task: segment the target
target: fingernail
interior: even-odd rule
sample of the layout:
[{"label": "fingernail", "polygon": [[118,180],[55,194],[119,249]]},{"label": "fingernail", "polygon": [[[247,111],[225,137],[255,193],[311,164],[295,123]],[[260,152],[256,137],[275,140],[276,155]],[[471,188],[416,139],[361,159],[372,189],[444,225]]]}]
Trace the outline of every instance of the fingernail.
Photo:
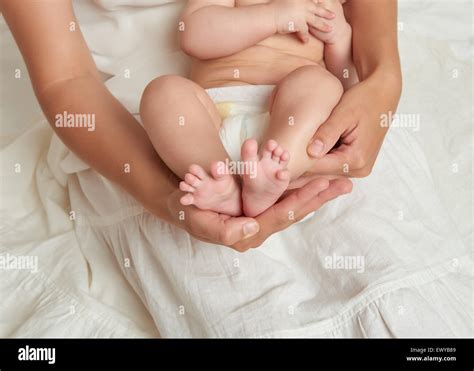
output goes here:
[{"label": "fingernail", "polygon": [[250,223],[246,223],[243,227],[244,237],[250,237],[254,235],[259,232],[259,227],[258,223],[254,222],[248,222]]},{"label": "fingernail", "polygon": [[317,139],[310,145],[309,149],[309,153],[313,156],[318,156],[323,153],[324,146],[323,142]]}]

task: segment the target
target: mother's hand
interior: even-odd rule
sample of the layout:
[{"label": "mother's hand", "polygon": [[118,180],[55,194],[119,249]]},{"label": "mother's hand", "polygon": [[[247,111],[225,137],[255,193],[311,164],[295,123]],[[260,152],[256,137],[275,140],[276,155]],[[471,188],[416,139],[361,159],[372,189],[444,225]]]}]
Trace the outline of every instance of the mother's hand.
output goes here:
[{"label": "mother's hand", "polygon": [[347,179],[336,180],[329,182],[324,179],[316,179],[301,188],[286,195],[276,204],[254,219],[245,217],[234,218],[213,212],[200,210],[193,206],[183,206],[178,202],[183,193],[177,190],[169,197],[167,203],[170,214],[174,216],[173,223],[182,228],[198,239],[206,242],[228,246],[240,252],[244,252],[252,248],[258,247],[271,235],[288,227],[319,208],[327,202],[351,191],[352,183]]},{"label": "mother's hand", "polygon": [[401,72],[397,41],[397,0],[374,1],[370,0],[347,1],[344,7],[345,15],[352,27],[352,54],[360,82],[345,93],[327,121],[317,131],[308,149],[310,155],[319,159],[312,170],[313,176],[323,174],[359,177],[367,176],[371,172],[388,128],[381,125],[381,115],[395,112],[401,95]]},{"label": "mother's hand", "polygon": [[390,112],[395,112],[399,100],[401,88],[401,79],[390,71],[379,70],[367,79],[349,89],[343,96],[340,102],[333,111],[330,117],[317,131],[308,148],[308,155],[319,159],[311,171],[312,175],[340,175],[354,177],[364,177],[370,174],[389,126],[384,124],[384,116],[391,117]]}]

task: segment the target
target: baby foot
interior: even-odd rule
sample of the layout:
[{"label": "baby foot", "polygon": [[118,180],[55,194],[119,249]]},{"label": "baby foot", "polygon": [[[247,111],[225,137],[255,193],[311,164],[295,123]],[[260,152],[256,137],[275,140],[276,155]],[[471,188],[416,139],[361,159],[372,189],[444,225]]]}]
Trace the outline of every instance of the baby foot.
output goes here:
[{"label": "baby foot", "polygon": [[210,176],[200,165],[191,165],[189,169],[189,173],[185,174],[184,180],[180,184],[180,189],[188,193],[180,199],[181,204],[185,205],[194,205],[203,210],[209,210],[224,214],[231,216],[240,216],[242,212],[240,187],[235,177],[229,174],[225,167],[226,165],[222,162],[212,163]]},{"label": "baby foot", "polygon": [[287,167],[290,156],[275,140],[269,140],[259,155],[257,142],[251,139],[246,141],[242,147],[241,153],[242,161],[247,162],[254,162],[255,174],[243,174],[243,181],[242,195],[244,215],[251,217],[257,216],[274,204],[287,188],[289,184],[290,177],[290,173]]}]

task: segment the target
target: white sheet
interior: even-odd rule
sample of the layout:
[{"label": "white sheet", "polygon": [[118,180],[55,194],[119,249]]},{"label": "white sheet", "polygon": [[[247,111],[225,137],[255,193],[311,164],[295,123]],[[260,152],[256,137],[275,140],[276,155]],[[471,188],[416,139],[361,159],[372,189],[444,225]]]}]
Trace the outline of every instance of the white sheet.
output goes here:
[{"label": "white sheet", "polygon": [[[354,192],[324,207],[315,218],[270,238],[263,247],[242,255],[225,248],[202,243],[147,214],[135,201],[82,164],[62,145],[38,114],[37,104],[28,104],[31,110],[18,110],[20,100],[32,101],[31,94],[25,98],[26,78],[16,82],[10,72],[19,65],[17,53],[2,27],[2,86],[8,86],[15,107],[2,97],[2,118],[9,136],[2,138],[2,253],[39,256],[39,273],[22,270],[0,270],[0,336],[119,336],[155,336],[159,333],[134,292],[145,302],[162,336],[322,336],[326,337],[443,336],[472,336],[472,156],[472,71],[468,62],[472,59],[470,1],[403,1],[400,5],[400,43],[404,69],[404,95],[398,112],[420,114],[420,131],[392,127],[371,178],[356,181]],[[133,114],[137,112],[139,97],[144,85],[158,74],[187,71],[187,61],[171,41],[180,5],[157,0],[135,2],[117,1],[77,2],[82,27],[99,68],[113,77],[106,84]],[[365,257],[365,272],[324,269],[325,258],[334,254]],[[71,223],[68,212],[74,209],[77,221]],[[26,132],[15,130],[19,122]],[[128,68],[132,78],[124,77]]]}]

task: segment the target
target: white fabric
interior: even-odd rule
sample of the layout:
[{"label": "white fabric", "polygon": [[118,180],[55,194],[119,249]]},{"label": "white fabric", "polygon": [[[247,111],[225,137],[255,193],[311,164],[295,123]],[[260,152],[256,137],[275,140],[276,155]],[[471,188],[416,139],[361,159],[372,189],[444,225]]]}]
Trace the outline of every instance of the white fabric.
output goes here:
[{"label": "white fabric", "polygon": [[[391,128],[371,178],[355,181],[354,192],[323,207],[314,218],[271,237],[262,247],[243,254],[194,240],[184,232],[149,215],[132,198],[81,163],[55,137],[42,118],[38,121],[38,107],[34,104],[8,106],[2,96],[2,118],[9,136],[2,139],[2,240],[0,254],[38,256],[38,272],[0,269],[0,336],[66,336],[89,337],[158,336],[158,328],[162,336],[257,337],[367,337],[472,336],[473,305],[472,296],[472,136],[471,5],[469,1],[422,1],[400,1],[400,42],[404,71],[404,94],[398,113],[421,115],[419,128]],[[169,37],[177,27],[177,15],[182,4],[156,0],[124,1],[77,1],[80,22],[99,68],[112,76],[106,86],[135,114],[142,89],[149,80],[162,73],[186,73],[188,62]],[[2,25],[2,67],[2,87],[6,85],[12,102],[32,101],[31,92],[9,75],[21,62],[4,25]],[[327,259],[335,255],[364,258],[363,269],[328,269]],[[152,321],[134,291],[146,305],[156,326]],[[70,210],[75,211],[75,222],[70,221]],[[19,119],[25,132],[17,131]]]}]

